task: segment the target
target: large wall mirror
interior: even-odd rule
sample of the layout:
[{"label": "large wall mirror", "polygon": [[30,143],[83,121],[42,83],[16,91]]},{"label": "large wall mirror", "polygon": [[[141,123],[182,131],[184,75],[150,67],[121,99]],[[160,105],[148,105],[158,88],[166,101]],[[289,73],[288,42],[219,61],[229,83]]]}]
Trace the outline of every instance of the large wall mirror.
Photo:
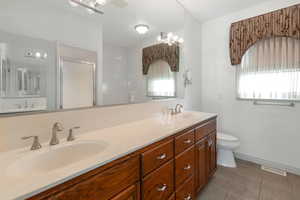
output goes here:
[{"label": "large wall mirror", "polygon": [[[60,110],[145,102],[154,99],[184,97],[184,87],[182,75],[184,70],[183,48],[184,42],[183,28],[184,24],[184,9],[174,0],[52,0],[1,0],[0,5],[0,115],[16,113],[49,112]],[[170,46],[176,45],[179,49],[179,67],[175,72],[166,61],[157,59],[150,65],[149,74],[143,74],[143,49],[161,43]]]}]

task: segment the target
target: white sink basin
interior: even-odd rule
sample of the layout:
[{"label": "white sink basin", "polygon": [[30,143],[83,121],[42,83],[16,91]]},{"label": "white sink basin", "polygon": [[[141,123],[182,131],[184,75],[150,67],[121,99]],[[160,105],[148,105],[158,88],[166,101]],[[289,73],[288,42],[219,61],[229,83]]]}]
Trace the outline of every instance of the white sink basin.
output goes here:
[{"label": "white sink basin", "polygon": [[106,148],[106,144],[98,142],[89,142],[84,141],[59,145],[42,149],[37,151],[33,151],[26,154],[25,156],[8,166],[7,171],[7,175],[12,176],[25,176],[29,174],[33,174],[48,173],[55,170],[65,167],[68,165],[73,164],[82,160],[87,159],[94,155],[98,154]]}]

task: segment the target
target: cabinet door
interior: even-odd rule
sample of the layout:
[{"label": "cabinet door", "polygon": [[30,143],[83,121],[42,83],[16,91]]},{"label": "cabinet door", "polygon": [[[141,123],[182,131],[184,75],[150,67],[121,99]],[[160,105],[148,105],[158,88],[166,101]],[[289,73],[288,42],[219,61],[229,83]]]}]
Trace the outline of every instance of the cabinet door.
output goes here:
[{"label": "cabinet door", "polygon": [[208,146],[207,150],[208,162],[208,168],[207,166],[208,172],[208,176],[211,177],[215,172],[217,168],[216,157],[217,157],[216,146],[216,132],[214,132],[209,135],[207,144]]},{"label": "cabinet door", "polygon": [[193,145],[192,147],[176,157],[175,162],[175,184],[176,188],[177,188],[190,177],[194,174],[195,162],[195,149]]},{"label": "cabinet door", "polygon": [[140,193],[139,184],[135,184],[137,185],[134,185],[130,187],[113,198],[110,200],[140,200],[140,195],[139,197]]},{"label": "cabinet door", "polygon": [[196,171],[195,176],[196,192],[199,192],[205,185],[207,181],[207,170],[208,166],[207,161],[207,138],[203,138],[196,146]]},{"label": "cabinet door", "polygon": [[142,199],[145,200],[166,200],[173,194],[174,190],[174,161],[172,160],[157,170],[151,173],[143,179],[142,188]]},{"label": "cabinet door", "polygon": [[192,177],[188,179],[176,192],[176,200],[193,200],[194,198],[194,177]]}]

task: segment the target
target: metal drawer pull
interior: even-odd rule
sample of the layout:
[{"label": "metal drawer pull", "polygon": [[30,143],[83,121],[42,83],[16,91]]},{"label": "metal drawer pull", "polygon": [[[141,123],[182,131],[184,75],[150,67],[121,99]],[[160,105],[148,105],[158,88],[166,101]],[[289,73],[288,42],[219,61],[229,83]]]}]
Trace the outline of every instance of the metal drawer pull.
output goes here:
[{"label": "metal drawer pull", "polygon": [[188,139],[189,140],[185,140],[184,143],[186,144],[190,144],[192,141]]},{"label": "metal drawer pull", "polygon": [[157,191],[162,192],[166,190],[167,189],[167,185],[165,184],[161,185],[163,186],[157,188]]},{"label": "metal drawer pull", "polygon": [[188,196],[183,199],[185,200],[192,200],[192,199],[191,195],[188,195]]},{"label": "metal drawer pull", "polygon": [[184,166],[184,170],[190,170],[191,169],[191,165],[189,163],[185,168]]},{"label": "metal drawer pull", "polygon": [[168,156],[165,154],[163,154],[157,157],[158,160],[162,160],[166,158]]}]

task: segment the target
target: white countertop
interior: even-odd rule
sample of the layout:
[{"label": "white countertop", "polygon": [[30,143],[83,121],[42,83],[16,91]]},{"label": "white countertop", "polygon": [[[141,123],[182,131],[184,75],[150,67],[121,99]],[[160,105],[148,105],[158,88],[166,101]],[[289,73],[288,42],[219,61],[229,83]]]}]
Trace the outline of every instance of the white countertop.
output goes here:
[{"label": "white countertop", "polygon": [[[46,151],[50,152],[54,148],[59,148],[60,145],[69,145],[73,143],[63,142],[55,147],[51,147],[47,144],[43,144],[43,149],[31,152],[28,148],[24,149],[18,149],[10,152],[0,153],[0,200],[12,200],[10,199],[22,200],[39,193],[64,182],[108,163],[160,140],[176,133],[193,125],[217,116],[214,114],[195,112],[186,112],[175,116],[166,116],[158,115],[151,118],[104,129],[98,130],[83,134],[77,137],[74,143],[83,142],[97,142],[103,145],[103,150],[96,154],[87,158],[61,168],[44,173],[35,173],[25,174],[9,173],[15,162],[29,155],[37,154]],[[24,166],[19,166],[24,170]]]}]

